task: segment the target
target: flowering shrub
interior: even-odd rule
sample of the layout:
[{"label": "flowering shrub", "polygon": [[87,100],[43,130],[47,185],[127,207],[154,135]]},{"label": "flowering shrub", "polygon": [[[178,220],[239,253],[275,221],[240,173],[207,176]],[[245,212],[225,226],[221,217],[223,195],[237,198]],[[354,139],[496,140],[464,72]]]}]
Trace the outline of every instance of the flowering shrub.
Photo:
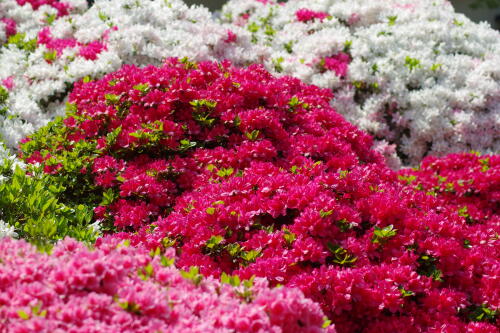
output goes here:
[{"label": "flowering shrub", "polygon": [[89,10],[52,19],[28,35],[19,32],[10,38],[6,46],[0,50],[0,63],[10,66],[0,66],[0,82],[8,91],[6,119],[0,119],[0,132],[9,148],[15,147],[21,139],[57,116],[64,114],[64,107],[69,92],[75,82],[84,78],[100,78],[105,74],[116,70],[123,64],[135,64],[141,66],[152,64],[160,64],[166,57],[173,56],[183,57],[188,56],[196,60],[205,60],[231,57],[244,61],[256,59],[252,52],[243,52],[250,43],[244,32],[234,29],[238,34],[238,39],[230,39],[229,30],[211,21],[211,15],[206,8],[198,7],[189,7],[179,0],[164,1],[106,0],[97,0]]},{"label": "flowering shrub", "polygon": [[[263,276],[272,282],[300,288],[307,296],[320,303],[339,331],[349,332],[373,326],[375,331],[408,331],[409,319],[416,331],[433,331],[445,326],[459,331],[479,327],[494,333],[499,297],[496,282],[500,267],[496,259],[498,255],[500,217],[494,209],[495,203],[471,205],[469,210],[424,191],[410,191],[395,185],[390,172],[367,167],[330,174],[320,167],[290,171],[281,170],[266,163],[258,163],[239,177],[233,176],[221,184],[208,184],[181,196],[171,214],[134,235],[122,234],[114,237],[132,239],[132,244],[147,244],[151,249],[159,245],[174,246],[180,254],[177,267],[200,266],[201,273],[217,276],[223,272],[247,278],[253,275]],[[498,188],[498,163],[487,177]],[[471,192],[474,197],[488,197],[488,188],[480,187]],[[461,178],[461,171],[447,170],[450,178]],[[474,222],[469,221],[469,215],[473,216]]]},{"label": "flowering shrub", "polygon": [[288,78],[276,79],[260,67],[254,66],[247,69],[236,69],[228,63],[196,63],[185,60],[171,59],[161,68],[151,66],[140,69],[134,66],[128,66],[97,81],[77,83],[70,97],[69,116],[42,129],[21,145],[24,159],[30,163],[43,163],[44,171],[60,178],[66,189],[64,193],[72,199],[84,198],[86,204],[97,205],[96,212],[100,220],[112,222],[118,228],[130,227],[137,228],[169,213],[177,196],[202,184],[244,172],[255,161],[276,161],[270,165],[288,168],[323,162],[329,169],[348,168],[359,163],[375,163],[382,166],[380,156],[370,150],[371,139],[344,120],[329,107],[330,93],[315,87],[303,85],[296,79]]},{"label": "flowering shrub", "polygon": [[171,252],[164,255],[147,252],[129,247],[125,244],[106,243],[95,249],[89,249],[74,240],[67,239],[58,244],[50,255],[39,253],[27,243],[6,238],[0,240],[0,329],[12,332],[156,332],[274,332],[278,333],[313,332],[336,332],[333,327],[323,329],[324,317],[319,305],[305,298],[301,292],[295,289],[281,288],[270,289],[264,279],[257,279],[241,282],[233,277],[224,277],[221,282],[212,279],[205,279],[193,268],[188,271],[179,271],[172,266]]},{"label": "flowering shrub", "polygon": [[399,165],[395,155],[406,164],[416,165],[426,154],[438,155],[474,149],[483,152],[500,152],[499,130],[500,80],[498,69],[500,50],[500,35],[485,24],[474,24],[463,15],[455,13],[449,1],[412,1],[408,0],[370,1],[291,0],[287,2],[232,0],[223,7],[222,20],[232,26],[245,27],[252,35],[252,41],[258,46],[267,48],[267,52],[261,50],[265,67],[274,73],[298,77],[306,82],[335,90],[333,106],[350,121],[373,134],[378,142],[379,150],[393,159],[393,166]]},{"label": "flowering shrub", "polygon": [[[301,289],[305,296],[318,303],[340,333],[368,329],[375,331],[438,332],[445,328],[456,331],[478,330],[494,332],[498,323],[499,298],[496,281],[500,268],[497,260],[500,218],[495,208],[499,164],[495,156],[490,156],[485,176],[481,174],[485,157],[451,156],[433,163],[425,162],[420,170],[395,173],[384,165],[380,155],[371,149],[371,138],[344,120],[329,105],[331,95],[328,90],[306,85],[290,77],[275,78],[258,65],[239,70],[229,64],[170,59],[161,67],[125,67],[96,81],[78,82],[70,97],[69,114],[37,132],[22,144],[23,158],[30,163],[40,163],[48,175],[67,189],[60,198],[96,207],[95,216],[107,236],[97,241],[98,246],[112,239],[130,241],[132,245],[150,250],[176,248],[176,266],[186,271],[195,265],[203,275],[216,277],[236,274],[242,279],[265,277],[273,286],[278,284]],[[436,173],[471,190],[467,208],[448,184],[434,188],[432,172]],[[422,179],[422,185],[412,185],[412,178]]]}]

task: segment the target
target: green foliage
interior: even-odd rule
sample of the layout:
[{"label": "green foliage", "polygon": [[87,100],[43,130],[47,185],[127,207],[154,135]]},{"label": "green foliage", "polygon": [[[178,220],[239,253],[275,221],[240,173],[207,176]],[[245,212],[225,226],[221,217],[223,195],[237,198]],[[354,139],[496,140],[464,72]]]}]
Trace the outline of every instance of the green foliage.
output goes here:
[{"label": "green foliage", "polygon": [[230,285],[234,287],[236,295],[237,295],[247,302],[251,302],[253,298],[253,294],[252,289],[255,277],[253,275],[250,279],[241,281],[240,277],[237,275],[232,276],[227,274],[224,271],[221,276],[221,283]]},{"label": "green foliage", "polygon": [[424,253],[416,260],[419,265],[417,268],[417,274],[424,275],[430,277],[436,281],[442,281],[442,271],[437,268],[437,264],[439,260],[431,255]]},{"label": "green foliage", "polygon": [[350,222],[344,218],[344,219],[339,220],[336,222],[336,226],[340,229],[341,232],[346,232],[350,230],[354,227],[354,224]]},{"label": "green foliage", "polygon": [[[65,189],[57,196],[61,201],[66,202],[82,204],[93,207],[97,206],[102,200],[102,193],[98,190],[94,184],[90,174],[91,164],[95,158],[100,155],[95,142],[80,141],[76,142],[68,140],[70,129],[64,126],[62,118],[60,117],[39,130],[30,137],[31,141],[21,144],[21,150],[25,156],[29,156],[38,150],[43,157],[50,153],[52,156],[43,163],[49,166],[57,166],[58,173],[50,176],[56,184],[64,184]],[[57,146],[65,149],[55,150]],[[111,135],[108,139],[112,141]]]},{"label": "green foliage", "polygon": [[133,314],[140,315],[141,313],[140,306],[134,302],[122,301],[123,302],[118,302],[118,305],[124,310],[128,312]]},{"label": "green foliage", "polygon": [[220,177],[227,177],[231,176],[234,172],[234,169],[230,167],[231,168],[222,168],[217,171],[217,175]]},{"label": "green foliage", "polygon": [[154,274],[154,267],[153,267],[150,262],[149,264],[145,266],[140,268],[137,273],[140,278],[145,281],[152,277]]},{"label": "green foliage", "polygon": [[190,280],[197,286],[202,282],[203,278],[204,277],[200,274],[199,273],[199,267],[193,266],[191,266],[189,270],[190,271],[186,271],[182,270],[180,272],[183,278]]},{"label": "green foliage", "polygon": [[483,304],[479,305],[474,305],[470,306],[463,311],[467,315],[468,320],[478,322],[486,322],[495,323],[496,319],[498,315],[498,310],[490,309],[487,304]]},{"label": "green foliage", "polygon": [[282,73],[284,69],[283,68],[282,63],[284,62],[284,58],[282,57],[277,57],[279,58],[274,58],[272,59],[272,63],[274,67],[274,70],[278,73]]},{"label": "green foliage", "polygon": [[331,252],[332,256],[331,256],[327,258],[327,262],[328,262],[341,266],[350,267],[357,261],[357,257],[351,254],[345,249],[339,245],[335,245],[329,242],[327,245],[328,250]]},{"label": "green foliage", "polygon": [[48,62],[52,62],[56,60],[57,58],[57,51],[55,50],[51,50],[53,51],[48,51],[43,54],[44,59]]},{"label": "green foliage", "polygon": [[246,132],[245,134],[248,139],[252,141],[256,141],[260,133],[260,131],[258,130],[252,130],[252,132]]},{"label": "green foliage", "polygon": [[286,228],[282,231],[284,231],[284,235],[283,236],[288,246],[291,246],[296,239],[296,234],[291,232],[287,229]]},{"label": "green foliage", "polygon": [[5,105],[7,102],[9,95],[7,88],[6,90],[1,84],[0,86],[0,114],[1,116],[5,116],[7,113],[8,109]]},{"label": "green foliage", "polygon": [[322,328],[325,329],[329,327],[332,323],[332,322],[329,318],[325,316],[323,319],[323,321]]},{"label": "green foliage", "polygon": [[47,175],[36,173],[32,170],[33,175],[28,175],[23,169],[16,167],[12,172],[12,162],[7,160],[0,168],[0,174],[7,179],[0,186],[0,210],[2,214],[2,219],[8,224],[14,226],[19,236],[34,244],[41,250],[48,251],[56,241],[68,236],[90,243],[94,241],[97,235],[95,231],[88,226],[92,220],[93,212],[91,208],[80,204],[71,205],[62,203],[59,199],[60,194],[64,192],[65,188],[57,183]]},{"label": "green foliage", "polygon": [[408,56],[405,59],[405,65],[410,71],[414,71],[413,70],[421,67],[420,62],[421,61],[415,58],[410,58],[412,57]]},{"label": "green foliage", "polygon": [[145,84],[139,84],[134,86],[133,89],[137,90],[143,93],[147,93],[148,92],[150,88],[148,83],[143,83]]},{"label": "green foliage", "polygon": [[405,290],[403,286],[399,286],[399,288],[398,288],[401,294],[401,297],[410,297],[415,296],[415,293],[413,291]]},{"label": "green foliage", "polygon": [[283,46],[288,53],[291,54],[293,53],[293,47],[294,41],[290,41],[286,43]]},{"label": "green foliage", "polygon": [[290,111],[293,112],[295,111],[297,107],[303,107],[301,108],[308,109],[309,107],[309,105],[299,100],[298,97],[294,96],[289,100],[288,104],[290,108]]},{"label": "green foliage", "polygon": [[37,39],[25,40],[27,34],[23,33],[16,33],[18,34],[13,35],[8,38],[7,45],[13,45],[20,49],[21,49],[29,53],[34,52],[37,46]]},{"label": "green foliage", "polygon": [[201,99],[199,100],[192,100],[190,103],[194,111],[193,114],[193,119],[197,121],[201,126],[207,127],[211,127],[215,122],[215,118],[209,118],[212,112],[215,108],[218,102],[210,100]]},{"label": "green foliage", "polygon": [[384,245],[388,240],[396,235],[398,229],[394,229],[393,225],[389,225],[381,229],[375,225],[372,239],[372,243],[377,244]]},{"label": "green foliage", "polygon": [[391,26],[395,25],[397,18],[397,16],[389,16],[387,17],[388,19],[388,25]]},{"label": "green foliage", "polygon": [[202,249],[203,253],[211,255],[216,257],[216,256],[220,255],[224,248],[223,244],[221,243],[224,241],[224,237],[217,235],[218,236],[213,236],[207,241]]},{"label": "green foliage", "polygon": [[327,211],[321,210],[320,213],[320,217],[323,218],[327,217],[333,214],[333,210],[329,210]]}]

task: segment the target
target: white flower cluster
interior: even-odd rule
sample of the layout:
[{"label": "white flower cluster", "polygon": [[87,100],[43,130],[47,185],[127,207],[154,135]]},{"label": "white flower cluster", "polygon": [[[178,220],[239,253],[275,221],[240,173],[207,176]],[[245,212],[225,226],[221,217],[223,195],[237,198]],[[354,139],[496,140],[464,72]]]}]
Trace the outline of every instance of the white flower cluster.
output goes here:
[{"label": "white flower cluster", "polygon": [[[49,24],[61,15],[56,7],[50,5],[53,3],[63,3],[68,12],[74,14],[84,12],[87,8],[87,0],[81,0],[47,1],[25,1],[24,5],[20,5],[17,0],[0,0],[0,45],[7,42],[7,36],[5,19],[15,21],[16,33],[25,33],[28,38],[35,38],[39,30],[44,26]],[[36,4],[35,9],[31,3]]]},{"label": "white flower cluster", "polygon": [[[269,70],[280,75],[292,75],[312,84],[333,89],[335,94],[332,104],[352,122],[373,134],[378,141],[378,146],[387,156],[395,152],[404,163],[416,164],[426,155],[441,155],[452,152],[474,150],[485,152],[500,152],[500,34],[489,27],[486,23],[476,24],[460,14],[455,13],[450,3],[444,0],[290,0],[286,3],[279,3],[269,0],[230,0],[222,10],[221,20],[230,26],[245,27],[252,35],[252,41],[265,49],[263,62]],[[347,74],[343,76],[325,66],[325,59],[342,53],[347,52],[350,57]]]},{"label": "white flower cluster", "polygon": [[0,220],[0,239],[6,237],[10,237],[14,238],[18,236],[19,235],[15,232],[15,228],[6,223],[2,220]]},{"label": "white flower cluster", "polygon": [[[98,78],[105,74],[117,70],[122,64],[149,65],[158,65],[167,57],[188,57],[194,60],[240,59],[242,64],[257,61],[257,52],[247,52],[248,47],[254,47],[250,41],[250,35],[242,29],[232,29],[241,37],[236,41],[229,41],[228,29],[214,21],[208,9],[195,6],[189,7],[179,0],[97,0],[91,8],[85,12],[63,16],[52,21],[49,25],[26,37],[25,41],[38,36],[38,44],[34,50],[18,45],[7,44],[0,48],[0,83],[10,80],[6,114],[0,117],[0,134],[9,148],[15,147],[20,140],[48,122],[55,116],[65,113],[65,103],[73,83],[86,77]],[[95,53],[95,57],[84,57],[80,49],[93,43],[104,47]],[[40,42],[39,32],[51,39],[54,45]]]}]

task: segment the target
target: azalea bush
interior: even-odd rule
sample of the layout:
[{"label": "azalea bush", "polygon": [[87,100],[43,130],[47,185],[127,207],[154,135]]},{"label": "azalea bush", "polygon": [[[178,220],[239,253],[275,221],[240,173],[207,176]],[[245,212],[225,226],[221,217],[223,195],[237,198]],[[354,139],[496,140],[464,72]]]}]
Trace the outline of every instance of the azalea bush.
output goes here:
[{"label": "azalea bush", "polygon": [[259,65],[244,69],[233,68],[229,63],[194,62],[172,58],[162,68],[126,66],[119,71],[96,81],[77,83],[70,97],[68,117],[57,120],[25,140],[21,147],[24,160],[30,163],[42,163],[45,172],[51,174],[65,186],[64,198],[95,206],[97,215],[107,228],[139,228],[169,213],[178,196],[208,182],[216,182],[230,176],[240,175],[255,162],[266,162],[273,166],[289,169],[322,163],[334,170],[362,163],[382,166],[382,157],[371,149],[371,138],[348,123],[329,106],[330,93],[313,86],[307,86],[292,78],[275,79]]},{"label": "azalea bush", "polygon": [[175,1],[98,0],[90,9],[78,1],[0,1],[0,332],[90,332],[96,331],[154,332],[498,332],[499,319],[500,163],[498,152],[498,64],[499,34],[454,13],[445,2],[357,1],[229,1],[218,19],[205,9]]},{"label": "azalea bush", "polygon": [[221,19],[233,26],[246,28],[252,35],[252,42],[267,49],[262,60],[269,70],[279,75],[292,75],[310,83],[335,90],[335,97],[331,102],[346,118],[374,135],[379,142],[379,150],[392,157],[394,166],[398,165],[398,158],[405,164],[417,165],[426,154],[441,155],[453,152],[475,150],[484,152],[500,152],[498,109],[500,97],[500,77],[498,71],[500,48],[500,34],[485,23],[475,24],[463,15],[455,13],[449,1],[368,1],[292,0],[287,2],[231,0],[222,9]]},{"label": "azalea bush", "polygon": [[[24,161],[40,164],[48,175],[66,187],[63,198],[93,207],[106,239],[117,239],[148,250],[175,248],[178,268],[186,270],[194,266],[205,276],[237,275],[242,279],[265,277],[273,286],[284,285],[301,289],[306,296],[319,303],[339,331],[350,332],[369,325],[375,331],[401,331],[411,325],[417,330],[429,331],[444,326],[459,330],[480,328],[492,332],[497,319],[498,293],[494,286],[500,267],[495,259],[497,255],[499,218],[495,204],[499,165],[496,156],[453,155],[442,161],[424,162],[421,169],[396,173],[385,166],[383,158],[371,148],[371,138],[348,123],[330,107],[330,92],[289,77],[275,78],[258,65],[239,70],[228,63],[194,62],[172,58],[162,67],[126,67],[97,81],[79,82],[70,96],[69,115],[40,130],[21,145]],[[441,162],[443,171],[434,166]]]}]

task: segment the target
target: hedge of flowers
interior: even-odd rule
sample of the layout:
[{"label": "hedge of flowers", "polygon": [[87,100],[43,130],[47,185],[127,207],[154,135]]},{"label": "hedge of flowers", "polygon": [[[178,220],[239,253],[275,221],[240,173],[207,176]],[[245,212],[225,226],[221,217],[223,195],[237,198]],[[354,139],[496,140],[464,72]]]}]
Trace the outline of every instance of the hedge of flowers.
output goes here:
[{"label": "hedge of flowers", "polygon": [[[498,34],[461,17],[455,27],[419,42],[414,30],[414,46],[402,33],[419,25],[433,30],[458,17],[440,1],[410,6],[405,2],[290,1],[283,5],[268,1],[229,1],[217,20],[204,8],[187,6],[179,1],[98,1],[87,10],[81,2],[37,1],[5,2],[14,8],[2,17],[7,41],[0,48],[0,102],[2,137],[0,172],[0,332],[444,332],[497,332],[500,326],[498,278],[500,274],[500,168],[498,124]],[[424,51],[433,40],[443,54],[432,83],[423,68],[424,61],[439,61]],[[427,58],[410,60],[409,74],[397,69],[399,54],[414,52],[415,44]],[[440,127],[452,114],[466,114],[473,120],[456,123],[452,129]],[[451,112],[461,93],[467,94],[474,88],[480,101],[470,101]],[[471,82],[459,81],[472,61],[478,66]],[[45,19],[28,25],[14,9]],[[369,80],[362,68],[378,64]],[[465,31],[474,47],[457,37]],[[409,89],[408,82],[417,82],[427,88]],[[426,108],[411,93],[419,94],[429,104]],[[444,12],[431,12],[432,6],[443,6]],[[401,161],[415,167],[399,169]],[[388,32],[375,37],[374,30]],[[384,103],[393,109],[377,108]]]}]

